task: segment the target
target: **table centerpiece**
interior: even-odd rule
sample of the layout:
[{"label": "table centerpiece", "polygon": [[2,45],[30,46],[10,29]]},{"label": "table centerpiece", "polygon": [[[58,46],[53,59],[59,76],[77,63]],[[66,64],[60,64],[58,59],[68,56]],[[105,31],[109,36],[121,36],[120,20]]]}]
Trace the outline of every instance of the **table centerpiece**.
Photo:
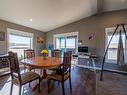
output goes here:
[{"label": "table centerpiece", "polygon": [[44,61],[48,56],[48,50],[45,49],[41,51],[41,53],[43,57]]}]

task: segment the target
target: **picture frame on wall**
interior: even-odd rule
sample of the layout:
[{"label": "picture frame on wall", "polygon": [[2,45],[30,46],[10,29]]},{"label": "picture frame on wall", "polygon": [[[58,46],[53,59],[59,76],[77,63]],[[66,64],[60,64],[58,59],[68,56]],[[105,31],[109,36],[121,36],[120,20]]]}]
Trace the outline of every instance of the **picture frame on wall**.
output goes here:
[{"label": "picture frame on wall", "polygon": [[5,32],[0,31],[0,41],[5,41]]},{"label": "picture frame on wall", "polygon": [[43,38],[38,36],[37,39],[37,43],[43,43],[44,39]]}]

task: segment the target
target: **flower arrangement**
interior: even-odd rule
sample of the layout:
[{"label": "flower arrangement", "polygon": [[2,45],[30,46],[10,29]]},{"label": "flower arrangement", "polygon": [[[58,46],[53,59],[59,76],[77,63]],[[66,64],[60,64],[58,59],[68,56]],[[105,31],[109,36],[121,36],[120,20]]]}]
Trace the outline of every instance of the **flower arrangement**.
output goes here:
[{"label": "flower arrangement", "polygon": [[48,50],[43,50],[42,49],[41,54],[48,54]]},{"label": "flower arrangement", "polygon": [[44,59],[46,59],[46,58],[48,55],[48,50],[42,50],[41,53]]}]

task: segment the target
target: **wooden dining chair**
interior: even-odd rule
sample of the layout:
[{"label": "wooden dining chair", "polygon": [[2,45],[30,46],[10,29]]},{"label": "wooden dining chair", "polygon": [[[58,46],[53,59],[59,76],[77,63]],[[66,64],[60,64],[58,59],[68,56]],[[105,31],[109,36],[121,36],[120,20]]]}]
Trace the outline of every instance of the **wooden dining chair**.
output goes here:
[{"label": "wooden dining chair", "polygon": [[55,57],[60,58],[60,53],[62,52],[58,49],[56,49],[52,51],[52,57]]},{"label": "wooden dining chair", "polygon": [[36,74],[38,73],[33,72],[29,71],[31,72],[27,72],[20,74],[19,62],[17,57],[17,53],[11,52],[12,51],[8,52],[9,56],[10,66],[11,76],[12,80],[11,91],[12,94],[13,84],[14,82],[18,82],[19,86],[19,95],[21,95],[22,84],[23,86],[24,84],[32,82],[33,80],[37,80],[38,78],[39,82],[39,88],[38,89],[40,93],[40,82],[41,78],[40,80],[40,75]]},{"label": "wooden dining chair", "polygon": [[[60,53],[62,52],[58,49],[56,49],[51,52],[52,57],[60,58]],[[54,71],[55,71],[55,70],[59,68],[60,67],[54,67],[52,68],[48,69]]]},{"label": "wooden dining chair", "polygon": [[[28,50],[24,50],[24,59],[29,58],[35,57],[35,51],[31,49],[26,49]],[[30,71],[34,69],[35,71],[35,68],[29,66],[25,66],[24,64],[24,69],[25,71],[28,70]]]},{"label": "wooden dining chair", "polygon": [[30,58],[35,57],[35,51],[31,49],[26,49],[28,50],[24,50],[24,58]]},{"label": "wooden dining chair", "polygon": [[65,95],[64,84],[64,80],[65,82],[68,78],[69,79],[71,92],[72,92],[71,78],[71,52],[64,52],[63,64],[62,67],[55,72],[54,72],[50,75],[47,77],[48,83],[48,92],[49,94],[50,84],[51,80],[52,80],[56,81],[61,82],[62,86],[63,95]]},{"label": "wooden dining chair", "polygon": [[5,55],[0,55],[0,77],[2,77],[6,75],[10,74],[9,65],[9,59],[8,61],[9,58],[7,54]]}]

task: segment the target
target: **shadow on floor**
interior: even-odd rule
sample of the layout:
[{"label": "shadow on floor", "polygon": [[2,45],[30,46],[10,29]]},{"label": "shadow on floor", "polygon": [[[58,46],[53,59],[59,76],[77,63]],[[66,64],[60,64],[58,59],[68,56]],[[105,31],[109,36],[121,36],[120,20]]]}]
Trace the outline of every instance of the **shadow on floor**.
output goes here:
[{"label": "shadow on floor", "polygon": [[[70,93],[69,83],[68,79],[65,83],[65,95],[95,95],[96,93],[96,74],[93,72],[87,69],[77,67],[73,67],[72,70],[71,78],[72,82],[72,93]],[[58,95],[62,95],[62,88],[61,84],[59,84],[56,82],[52,82],[51,91],[51,93],[49,94],[47,92],[47,81],[45,80],[44,79],[41,83],[41,92],[39,93],[37,89],[34,91],[32,91],[32,88],[35,84],[36,86],[36,81],[35,81],[31,83],[31,87],[27,86],[29,85],[27,84],[23,86],[22,95]],[[10,95],[11,83],[12,82],[4,82],[8,80],[10,76],[5,76],[7,77],[0,78],[0,95]],[[18,91],[19,91],[18,85],[14,85],[13,88],[12,95],[18,95]]]}]

